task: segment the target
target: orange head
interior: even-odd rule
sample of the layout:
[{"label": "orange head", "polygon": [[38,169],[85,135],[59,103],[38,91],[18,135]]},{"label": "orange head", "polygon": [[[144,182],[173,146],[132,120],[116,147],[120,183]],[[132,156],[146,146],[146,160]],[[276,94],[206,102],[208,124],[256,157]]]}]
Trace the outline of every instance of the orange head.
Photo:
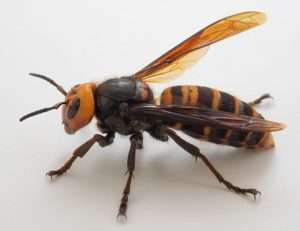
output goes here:
[{"label": "orange head", "polygon": [[56,104],[52,107],[41,109],[28,114],[22,117],[20,120],[21,121],[38,114],[46,112],[50,110],[57,109],[64,104],[62,112],[62,118],[65,130],[68,134],[72,134],[86,125],[90,122],[94,115],[95,111],[95,106],[94,93],[96,89],[96,83],[86,83],[75,85],[68,93],[60,86],[48,77],[42,75],[36,74],[29,74],[31,75],[45,80],[56,87],[65,97],[65,101]]},{"label": "orange head", "polygon": [[72,134],[89,123],[93,117],[95,111],[94,92],[96,88],[96,83],[85,83],[74,86],[66,96],[66,103],[63,107],[62,114],[63,122],[65,130],[68,134]]}]

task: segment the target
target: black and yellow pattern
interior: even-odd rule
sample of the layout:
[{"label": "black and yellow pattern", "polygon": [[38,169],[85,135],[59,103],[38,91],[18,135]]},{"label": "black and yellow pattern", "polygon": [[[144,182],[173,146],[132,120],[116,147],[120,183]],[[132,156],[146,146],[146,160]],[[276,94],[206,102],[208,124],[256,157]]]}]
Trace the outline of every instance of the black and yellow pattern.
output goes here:
[{"label": "black and yellow pattern", "polygon": [[[176,86],[165,89],[161,95],[160,105],[183,105],[203,107],[207,107],[211,109],[244,115],[263,118],[252,106],[227,93],[206,87],[196,86]],[[264,132],[245,132],[237,130],[217,128],[213,128],[206,126],[193,127],[183,124],[178,123],[169,125],[174,128],[180,130],[194,138],[203,139],[214,143],[228,145],[236,147],[255,148],[270,148],[274,146],[274,144],[271,133]]]}]

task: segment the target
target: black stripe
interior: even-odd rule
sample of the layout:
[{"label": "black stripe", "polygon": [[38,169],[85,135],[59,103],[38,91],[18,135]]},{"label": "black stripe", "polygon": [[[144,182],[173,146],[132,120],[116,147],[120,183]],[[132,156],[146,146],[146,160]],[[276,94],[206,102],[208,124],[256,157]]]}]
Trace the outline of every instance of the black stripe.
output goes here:
[{"label": "black stripe", "polygon": [[203,136],[204,132],[204,126],[201,126],[193,127],[189,125],[183,125],[182,127],[182,131],[186,134],[192,137],[197,138],[201,138],[199,137]]},{"label": "black stripe", "polygon": [[224,111],[234,113],[235,111],[235,98],[231,95],[227,93],[223,92],[220,92],[220,100],[219,109],[220,111]]},{"label": "black stripe", "polygon": [[251,136],[249,138],[247,142],[247,145],[255,145],[259,143],[262,138],[263,138],[264,134],[263,132],[253,132]]},{"label": "black stripe", "polygon": [[182,95],[181,86],[174,86],[176,87],[171,87],[172,100],[172,104],[175,105],[182,105]]},{"label": "black stripe", "polygon": [[240,114],[251,116],[253,116],[253,111],[252,107],[247,104],[247,103],[240,101]]},{"label": "black stripe", "polygon": [[198,98],[197,103],[199,106],[204,105],[210,108],[212,107],[212,96],[213,98],[212,90],[211,88],[203,87],[199,87],[197,88],[198,92]]},{"label": "black stripe", "polygon": [[248,134],[248,132],[244,132],[236,130],[233,130],[229,138],[228,137],[228,142],[230,145],[240,147],[244,145],[240,144],[245,140]]},{"label": "black stripe", "polygon": [[228,130],[227,129],[215,128],[211,128],[211,129],[209,137],[209,141],[216,143],[221,143],[223,138],[224,140],[226,136]]}]

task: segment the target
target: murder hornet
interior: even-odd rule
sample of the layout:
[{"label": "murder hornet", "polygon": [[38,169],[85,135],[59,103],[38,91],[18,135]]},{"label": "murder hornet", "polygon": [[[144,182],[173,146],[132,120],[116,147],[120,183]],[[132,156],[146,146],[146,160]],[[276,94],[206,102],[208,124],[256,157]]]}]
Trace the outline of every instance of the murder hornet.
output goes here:
[{"label": "murder hornet", "polygon": [[128,177],[123,193],[118,213],[118,218],[126,218],[129,193],[135,167],[136,150],[143,148],[143,132],[147,132],[155,139],[166,142],[170,138],[185,151],[197,159],[201,159],[218,180],[230,190],[239,194],[256,196],[261,193],[253,188],[242,188],[233,184],[222,176],[210,162],[206,156],[200,152],[199,148],[186,141],[177,134],[176,129],[194,138],[220,144],[249,149],[267,149],[275,147],[271,132],[282,130],[285,125],[267,120],[255,110],[255,106],[265,99],[271,97],[267,93],[251,102],[245,102],[225,92],[210,88],[201,86],[186,85],[170,87],[164,90],[159,97],[155,97],[148,83],[159,83],[171,80],[180,75],[189,67],[206,54],[210,45],[229,37],[262,24],[266,18],[265,14],[260,12],[242,12],[217,21],[196,33],[133,75],[110,79],[98,84],[91,82],[76,85],[68,92],[51,79],[45,76],[31,73],[31,75],[45,80],[56,87],[65,97],[64,101],[56,104],[52,107],[41,109],[23,116],[20,121],[41,113],[62,107],[62,120],[66,133],[73,134],[88,124],[96,116],[98,128],[103,135],[97,134],[76,149],[62,167],[48,172],[47,175],[51,177],[61,175],[67,171],[78,157],[83,157],[96,142],[102,147],[112,144],[116,133],[130,137],[130,146],[127,163]]}]

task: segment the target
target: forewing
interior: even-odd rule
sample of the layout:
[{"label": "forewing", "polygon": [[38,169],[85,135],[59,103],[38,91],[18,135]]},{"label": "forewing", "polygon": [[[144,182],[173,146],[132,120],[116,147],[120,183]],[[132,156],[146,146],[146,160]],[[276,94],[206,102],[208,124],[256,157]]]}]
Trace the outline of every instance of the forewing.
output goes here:
[{"label": "forewing", "polygon": [[134,116],[142,118],[153,118],[161,120],[167,122],[177,122],[194,126],[208,126],[213,128],[217,128],[236,129],[243,131],[262,132],[272,132],[281,130],[285,128],[285,125],[281,123],[265,120],[257,117],[253,117],[225,112],[213,110],[208,108],[203,108],[188,106],[179,106],[175,105],[165,106],[149,105],[137,105],[130,109],[130,113]]},{"label": "forewing", "polygon": [[182,74],[187,68],[192,66],[194,64],[206,54],[209,48],[209,46],[207,46],[200,49],[196,49],[192,51],[190,51],[186,54],[178,57],[173,60],[168,61],[168,60],[164,63],[158,64],[160,65],[151,66],[150,69],[145,70],[145,75],[147,71],[148,72],[147,76],[140,77],[135,79],[137,79],[148,83],[161,83],[170,81],[176,78]]},{"label": "forewing", "polygon": [[244,12],[224,18],[208,26],[190,37],[139,71],[133,75],[133,78],[141,81],[150,82],[165,82],[177,77],[207,53],[208,46],[219,41],[262,24],[266,18],[265,14],[260,12]]}]

